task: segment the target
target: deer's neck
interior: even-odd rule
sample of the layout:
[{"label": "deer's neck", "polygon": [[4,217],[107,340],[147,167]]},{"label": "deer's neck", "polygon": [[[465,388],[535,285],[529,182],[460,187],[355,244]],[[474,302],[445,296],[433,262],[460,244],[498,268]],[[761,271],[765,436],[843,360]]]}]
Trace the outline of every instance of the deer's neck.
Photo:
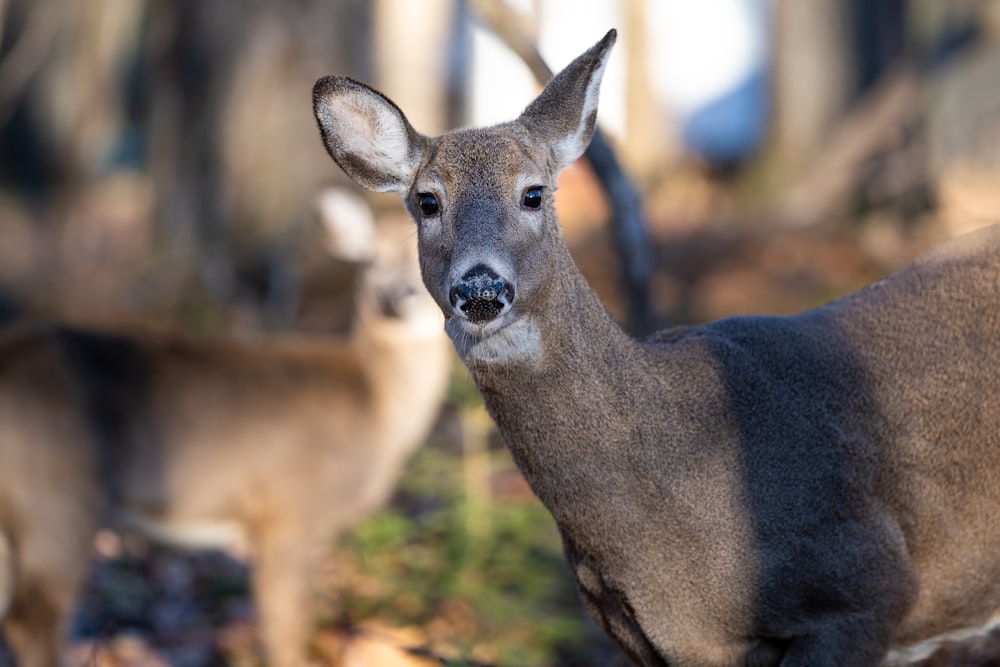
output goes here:
[{"label": "deer's neck", "polygon": [[593,474],[604,464],[612,465],[642,417],[635,408],[636,392],[648,390],[648,381],[641,380],[647,360],[641,346],[626,334],[610,316],[574,264],[566,250],[555,264],[546,291],[533,300],[533,308],[514,326],[521,326],[525,336],[536,336],[530,353],[499,358],[464,358],[519,467],[533,489],[558,517],[556,496],[561,488],[587,488]]},{"label": "deer's neck", "polygon": [[358,356],[364,360],[363,368],[366,374],[373,404],[374,422],[382,432],[380,441],[385,443],[385,456],[403,461],[418,446],[433,424],[446,389],[453,357],[448,341],[438,322],[436,330],[414,332],[410,325],[391,323],[365,323],[353,338],[353,344]]}]

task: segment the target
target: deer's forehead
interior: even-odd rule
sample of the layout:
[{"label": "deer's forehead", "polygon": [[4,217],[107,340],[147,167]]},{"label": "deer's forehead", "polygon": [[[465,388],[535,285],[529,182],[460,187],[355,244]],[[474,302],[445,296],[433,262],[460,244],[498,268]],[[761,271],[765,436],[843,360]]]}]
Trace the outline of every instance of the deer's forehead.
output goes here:
[{"label": "deer's forehead", "polygon": [[469,188],[487,188],[505,191],[517,188],[525,179],[536,180],[544,178],[539,159],[514,131],[490,128],[455,132],[439,138],[424,169],[424,176],[440,181],[449,192],[460,192]]}]

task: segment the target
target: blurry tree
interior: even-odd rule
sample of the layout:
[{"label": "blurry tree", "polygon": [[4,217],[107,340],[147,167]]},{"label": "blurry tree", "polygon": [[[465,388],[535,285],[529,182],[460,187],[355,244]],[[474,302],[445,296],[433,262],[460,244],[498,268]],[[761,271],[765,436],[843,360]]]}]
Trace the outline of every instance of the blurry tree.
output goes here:
[{"label": "blurry tree", "polygon": [[245,269],[266,271],[268,262],[252,255],[280,241],[280,234],[302,216],[316,188],[336,176],[316,137],[309,96],[313,82],[331,69],[363,77],[371,73],[369,3],[307,0],[291,3],[263,0],[241,3],[193,0],[151,4],[146,24],[147,39],[142,61],[141,94],[146,120],[149,167],[157,192],[156,223],[173,248],[194,253],[206,285],[213,294],[225,301],[237,299],[246,287],[238,274]]},{"label": "blurry tree", "polygon": [[775,7],[776,39],[774,65],[774,99],[773,141],[792,165],[807,159],[855,102],[878,81],[883,74],[902,59],[907,51],[905,27],[907,14],[907,0],[882,0],[878,2],[859,0],[778,0]]},{"label": "blurry tree", "polygon": [[[1000,88],[995,84],[1000,78],[1000,3],[967,0],[950,4],[944,20],[949,28],[945,45],[952,46],[963,38],[970,44],[953,57],[948,49],[935,49],[934,74],[928,88],[928,116],[927,127],[930,168],[940,213],[950,233],[955,234],[996,222],[1000,217]],[[942,7],[928,1],[921,27],[924,40],[932,40],[935,35],[935,19],[940,26]]]},{"label": "blurry tree", "polygon": [[143,225],[148,209],[147,189],[137,178],[117,178],[138,168],[136,153],[130,149],[127,129],[131,127],[126,92],[130,58],[138,47],[138,31],[144,4],[127,0],[98,0],[86,3],[69,3],[58,0],[12,0],[0,6],[3,29],[0,50],[0,192],[2,200],[3,249],[9,258],[20,259],[3,280],[42,302],[54,300],[61,283],[70,286],[73,296],[67,299],[83,311],[103,298],[119,292],[117,270],[133,270],[145,240]]},{"label": "blurry tree", "polygon": [[[32,273],[16,281],[45,311],[92,311],[103,298],[110,312],[168,307],[183,293],[202,292],[224,308],[244,303],[254,310],[277,283],[294,284],[296,252],[316,188],[346,179],[324,153],[311,112],[310,90],[316,79],[331,72],[354,76],[410,98],[425,132],[442,128],[457,111],[464,60],[461,53],[461,2],[438,0],[432,3],[349,0],[250,0],[238,4],[222,0],[181,0],[165,3],[136,0],[11,0],[0,4],[0,190],[16,203],[1,217],[30,222],[5,237],[29,239],[38,253]],[[67,225],[74,227],[72,238],[103,246],[132,234],[141,240],[126,245],[136,255],[128,265],[62,242]],[[96,271],[106,274],[107,289],[78,294]],[[105,208],[130,197],[127,220]],[[407,36],[421,20],[429,20],[416,40]],[[415,60],[425,74],[419,79],[400,75],[412,71]],[[62,269],[70,264],[87,266],[67,275]],[[111,266],[129,270],[111,278]],[[106,186],[114,190],[106,196],[93,194]]]},{"label": "blurry tree", "polygon": [[774,68],[774,122],[768,164],[786,193],[779,197],[778,218],[798,225],[831,220],[860,202],[897,204],[906,217],[927,206],[943,182],[943,164],[962,162],[983,146],[999,114],[1000,101],[992,101],[991,70],[986,53],[994,49],[996,3],[971,0],[941,3],[930,0],[891,0],[882,2],[811,0],[804,2],[784,0],[777,3],[778,35]]},{"label": "blurry tree", "polygon": [[649,180],[661,177],[664,171],[675,167],[679,158],[680,147],[673,133],[675,129],[668,120],[668,112],[656,97],[650,77],[650,68],[655,65],[650,62],[648,40],[653,37],[648,25],[647,0],[625,0],[623,10],[624,55],[627,60],[625,89],[626,133],[621,146],[622,160],[628,167],[631,173],[644,180]]},{"label": "blurry tree", "polygon": [[773,142],[792,160],[799,159],[817,144],[824,131],[829,131],[849,104],[853,79],[851,69],[850,36],[847,3],[836,0],[810,0],[799,2],[793,1],[778,1],[775,11],[777,41],[773,67]]},{"label": "blurry tree", "polygon": [[115,165],[117,141],[124,123],[123,64],[135,44],[143,3],[126,0],[98,0],[86,3],[68,3],[58,0],[10,0],[2,8],[3,30],[0,51],[0,136],[0,177],[5,189],[23,192],[35,205],[63,188],[74,186]]}]

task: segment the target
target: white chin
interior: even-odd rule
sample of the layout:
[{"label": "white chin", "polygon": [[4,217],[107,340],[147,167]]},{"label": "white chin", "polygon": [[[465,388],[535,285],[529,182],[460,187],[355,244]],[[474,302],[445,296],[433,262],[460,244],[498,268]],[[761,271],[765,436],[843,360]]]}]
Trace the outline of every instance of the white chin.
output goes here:
[{"label": "white chin", "polygon": [[532,362],[538,359],[540,352],[540,333],[531,318],[512,319],[507,312],[486,324],[475,324],[464,318],[452,317],[446,322],[446,329],[459,355],[466,363],[475,362],[497,363],[512,362]]}]

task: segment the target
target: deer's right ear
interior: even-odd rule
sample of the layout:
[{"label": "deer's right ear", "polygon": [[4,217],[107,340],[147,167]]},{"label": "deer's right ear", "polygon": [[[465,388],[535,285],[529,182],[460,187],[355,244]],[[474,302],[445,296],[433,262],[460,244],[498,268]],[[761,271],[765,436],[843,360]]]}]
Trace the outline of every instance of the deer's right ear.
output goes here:
[{"label": "deer's right ear", "polygon": [[335,162],[356,182],[367,189],[380,192],[393,191],[405,197],[421,159],[426,139],[414,130],[398,107],[379,92],[361,83],[345,77],[330,76],[319,79],[313,89],[313,108],[326,149]]}]

